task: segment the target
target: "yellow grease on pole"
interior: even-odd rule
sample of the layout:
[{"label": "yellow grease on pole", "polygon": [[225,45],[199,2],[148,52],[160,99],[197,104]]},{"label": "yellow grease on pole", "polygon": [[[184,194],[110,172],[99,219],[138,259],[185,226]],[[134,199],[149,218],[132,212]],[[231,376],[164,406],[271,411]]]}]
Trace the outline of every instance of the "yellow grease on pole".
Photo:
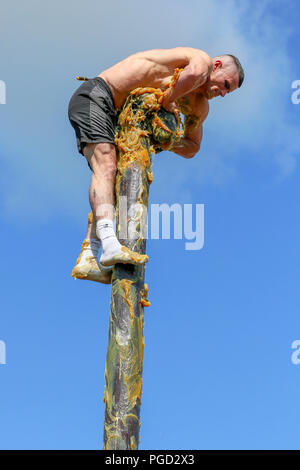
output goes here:
[{"label": "yellow grease on pole", "polygon": [[[104,449],[129,449],[133,450],[138,448],[140,420],[139,415],[139,408],[141,403],[144,344],[143,328],[144,324],[144,307],[149,306],[148,295],[148,285],[144,283],[144,267],[129,268],[117,266],[114,270],[112,281],[112,290],[108,348],[105,373],[105,389],[104,393],[105,411],[104,436]],[[149,186],[153,179],[151,160],[151,155],[157,147],[170,148],[176,138],[180,138],[181,133],[179,122],[177,121],[176,131],[171,131],[157,114],[160,110],[163,97],[163,90],[148,87],[134,89],[128,97],[119,116],[118,130],[115,140],[118,150],[116,185],[116,210],[118,223],[118,214],[121,183],[130,179],[131,171],[134,167],[134,174],[138,173],[140,184],[139,190],[136,196],[136,202],[147,207]],[[157,145],[153,140],[153,131],[167,133],[170,137],[170,142]],[[133,248],[141,252],[143,244],[143,240],[140,234]],[[174,86],[179,76],[181,70],[177,69],[169,86]],[[152,130],[146,125],[151,113],[152,119]],[[137,220],[137,226],[141,233],[141,221]],[[120,273],[125,273],[123,278]],[[119,231],[119,223],[116,224]]]}]

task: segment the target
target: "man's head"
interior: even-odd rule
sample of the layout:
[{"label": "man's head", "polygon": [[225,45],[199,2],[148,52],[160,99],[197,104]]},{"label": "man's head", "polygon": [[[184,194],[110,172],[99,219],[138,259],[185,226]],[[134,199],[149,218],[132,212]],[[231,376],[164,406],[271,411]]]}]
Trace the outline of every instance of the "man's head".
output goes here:
[{"label": "man's head", "polygon": [[244,78],[244,71],[239,61],[235,56],[228,54],[224,55],[213,57],[213,66],[212,71],[205,85],[205,93],[207,98],[211,99],[217,96],[221,96],[223,97],[228,93],[233,91],[242,85]]}]

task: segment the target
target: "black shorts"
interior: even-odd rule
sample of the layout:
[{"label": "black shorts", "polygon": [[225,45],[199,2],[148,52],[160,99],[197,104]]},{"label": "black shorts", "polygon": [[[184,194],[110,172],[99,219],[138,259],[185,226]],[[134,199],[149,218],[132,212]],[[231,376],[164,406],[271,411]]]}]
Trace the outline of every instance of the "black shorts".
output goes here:
[{"label": "black shorts", "polygon": [[71,124],[75,131],[78,150],[83,156],[83,149],[87,143],[100,143],[105,142],[115,144],[115,132],[118,118],[118,114],[115,107],[112,93],[107,83],[101,77],[97,77],[84,82],[74,93],[69,103],[68,114]]}]

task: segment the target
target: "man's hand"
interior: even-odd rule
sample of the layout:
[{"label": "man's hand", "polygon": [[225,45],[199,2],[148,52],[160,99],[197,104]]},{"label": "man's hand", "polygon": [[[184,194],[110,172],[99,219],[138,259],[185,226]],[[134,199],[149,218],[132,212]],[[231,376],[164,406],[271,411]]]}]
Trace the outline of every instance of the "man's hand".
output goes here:
[{"label": "man's hand", "polygon": [[[199,145],[195,142],[190,139],[183,137],[178,142],[174,144],[170,150],[170,151],[179,155],[187,159],[193,158],[199,150],[200,148],[200,143]],[[202,125],[199,129],[202,138]]]},{"label": "man's hand", "polygon": [[166,104],[162,103],[162,106],[165,110],[170,112],[178,116],[179,112],[179,111],[175,102],[170,102],[172,103]]}]

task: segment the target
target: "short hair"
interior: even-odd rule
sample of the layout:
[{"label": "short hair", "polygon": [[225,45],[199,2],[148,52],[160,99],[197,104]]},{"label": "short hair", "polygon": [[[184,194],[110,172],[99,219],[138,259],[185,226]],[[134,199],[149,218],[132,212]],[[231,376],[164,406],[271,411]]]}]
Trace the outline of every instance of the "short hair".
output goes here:
[{"label": "short hair", "polygon": [[225,56],[228,56],[232,58],[234,63],[235,63],[238,73],[239,77],[239,80],[238,87],[242,87],[241,86],[244,80],[244,70],[239,60],[236,56],[229,54],[225,54]]}]

